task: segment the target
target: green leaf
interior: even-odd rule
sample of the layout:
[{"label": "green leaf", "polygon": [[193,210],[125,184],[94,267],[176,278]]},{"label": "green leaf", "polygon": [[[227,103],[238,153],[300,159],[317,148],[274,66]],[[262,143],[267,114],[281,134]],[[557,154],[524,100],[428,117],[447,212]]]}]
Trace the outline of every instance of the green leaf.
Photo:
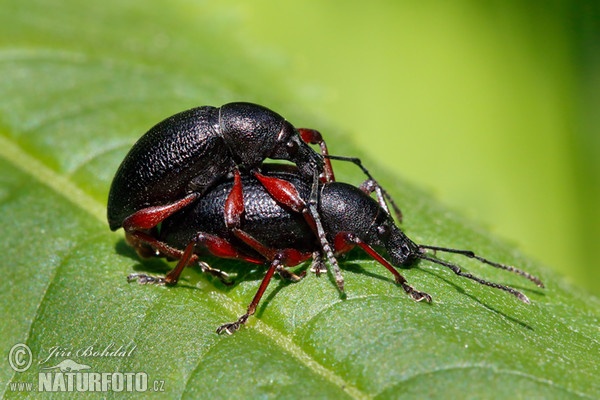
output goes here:
[{"label": "green leaf", "polygon": [[[332,153],[362,156],[334,131],[335,121],[318,122],[310,110],[297,110],[275,62],[251,56],[253,50],[241,47],[231,29],[238,22],[231,7],[183,2],[104,2],[100,5],[65,1],[50,7],[4,0],[0,17],[0,225],[3,229],[0,291],[1,347],[5,356],[0,373],[2,395],[13,398],[21,382],[38,386],[40,373],[66,359],[90,366],[92,373],[143,372],[149,377],[149,390],[162,381],[168,397],[239,398],[393,398],[410,397],[437,398],[599,398],[599,301],[562,282],[559,277],[433,201],[429,195],[380,170],[372,160],[364,160],[404,209],[406,233],[417,242],[473,249],[485,257],[518,266],[540,276],[548,288],[541,290],[522,278],[455,257],[448,257],[478,275],[520,289],[532,299],[532,305],[522,304],[512,296],[455,276],[449,270],[423,262],[403,273],[412,285],[433,295],[433,304],[414,303],[394,284],[386,269],[359,253],[353,253],[342,263],[348,298],[341,299],[329,277],[310,275],[296,285],[273,280],[255,316],[234,336],[217,336],[215,328],[240,316],[258,288],[264,269],[251,270],[247,264],[215,260],[213,266],[239,272],[237,284],[229,289],[189,268],[178,286],[171,288],[127,284],[125,277],[133,271],[166,272],[170,267],[162,261],[140,261],[124,242],[121,232],[110,233],[105,218],[105,201],[112,176],[131,144],[154,123],[177,111],[202,104],[217,105],[240,99],[261,102],[281,112],[298,125],[324,127]],[[10,349],[21,342],[31,349],[33,365],[22,374],[9,367]],[[336,164],[339,178],[358,184],[363,176],[352,166]],[[102,354],[123,347],[124,356]]]}]

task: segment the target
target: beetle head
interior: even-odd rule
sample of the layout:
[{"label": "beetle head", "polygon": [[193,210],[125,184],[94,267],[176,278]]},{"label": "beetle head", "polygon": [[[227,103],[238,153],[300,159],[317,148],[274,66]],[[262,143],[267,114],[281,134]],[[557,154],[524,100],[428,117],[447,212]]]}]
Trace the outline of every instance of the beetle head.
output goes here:
[{"label": "beetle head", "polygon": [[255,104],[238,102],[222,105],[219,110],[219,131],[233,158],[240,168],[244,170],[249,170],[260,166],[266,158],[287,160],[297,165],[302,175],[312,177],[316,170],[321,175],[324,165],[323,157],[302,140],[296,129],[280,115],[262,106]]},{"label": "beetle head", "polygon": [[288,160],[297,165],[301,174],[308,177],[312,177],[315,171],[319,174],[323,173],[324,161],[322,156],[314,151],[308,144],[303,141],[295,128],[289,122],[285,121],[284,122],[278,136],[272,152],[268,157],[274,159],[283,159]]},{"label": "beetle head", "polygon": [[381,244],[386,250],[393,264],[397,266],[407,265],[413,262],[419,252],[418,246],[407,237],[394,223],[391,217],[387,214],[387,219],[384,223],[375,225],[373,230],[377,232],[375,234]]}]

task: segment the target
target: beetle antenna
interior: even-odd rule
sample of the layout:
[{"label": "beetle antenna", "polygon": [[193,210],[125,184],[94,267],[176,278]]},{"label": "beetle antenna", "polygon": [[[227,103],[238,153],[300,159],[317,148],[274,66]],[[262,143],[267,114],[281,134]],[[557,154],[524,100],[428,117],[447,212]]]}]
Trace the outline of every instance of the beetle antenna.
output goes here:
[{"label": "beetle antenna", "polygon": [[525,271],[519,269],[512,266],[494,262],[480,256],[476,255],[473,251],[441,247],[426,245],[420,245],[419,247],[422,249],[426,249],[436,251],[458,254],[471,258],[475,259],[481,262],[492,266],[496,268],[502,269],[520,275],[533,282],[539,287],[543,288],[545,287],[541,280]]},{"label": "beetle antenna", "polygon": [[446,267],[452,270],[455,274],[475,281],[483,285],[492,287],[498,289],[503,290],[513,295],[526,304],[530,304],[530,301],[528,297],[514,288],[500,284],[484,280],[471,274],[467,272],[463,272],[460,267],[454,264],[445,261],[430,257],[420,252],[417,257]]},{"label": "beetle antenna", "polygon": [[385,199],[391,206],[394,211],[399,222],[402,222],[403,216],[402,212],[393,199],[383,188],[375,179],[367,169],[367,168],[363,166],[362,161],[358,158],[354,157],[340,156],[327,154],[323,157],[330,159],[341,161],[351,162],[358,166],[367,177],[380,189],[382,194]]}]

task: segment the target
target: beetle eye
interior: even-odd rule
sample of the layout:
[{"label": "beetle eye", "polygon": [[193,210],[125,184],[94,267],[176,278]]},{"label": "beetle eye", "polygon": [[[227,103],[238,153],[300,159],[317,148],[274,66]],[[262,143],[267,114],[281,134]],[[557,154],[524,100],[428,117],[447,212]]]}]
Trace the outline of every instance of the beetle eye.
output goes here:
[{"label": "beetle eye", "polygon": [[298,148],[298,144],[296,141],[292,140],[291,140],[286,144],[291,154],[295,154],[297,152]]},{"label": "beetle eye", "polygon": [[377,228],[377,230],[379,237],[383,239],[389,237],[390,233],[389,227],[386,225],[379,225]]}]

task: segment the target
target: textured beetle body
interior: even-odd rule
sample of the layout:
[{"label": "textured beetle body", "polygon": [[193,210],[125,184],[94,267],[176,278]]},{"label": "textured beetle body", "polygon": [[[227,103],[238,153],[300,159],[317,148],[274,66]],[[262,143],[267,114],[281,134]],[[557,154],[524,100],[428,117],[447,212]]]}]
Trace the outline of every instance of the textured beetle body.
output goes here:
[{"label": "textured beetle body", "polygon": [[182,197],[193,190],[201,190],[220,178],[224,171],[230,171],[235,165],[230,156],[222,136],[218,134],[218,108],[207,106],[184,111],[165,120],[155,126],[138,140],[123,161],[116,174],[111,187],[108,203],[108,218],[111,230],[115,230],[121,227],[125,218],[146,207],[166,204]]},{"label": "textured beetle body", "polygon": [[323,157],[310,148],[300,137],[295,128],[280,115],[264,107],[249,103],[229,103],[219,108],[207,106],[187,110],[168,118],[151,128],[132,148],[117,171],[110,190],[108,202],[108,218],[110,229],[115,230],[122,226],[126,218],[145,208],[167,205],[181,199],[191,193],[201,194],[209,187],[237,167],[246,172],[259,167],[266,158],[283,159],[296,163],[301,174],[309,178],[315,173],[322,174],[324,167]]},{"label": "textured beetle body", "polygon": [[[268,247],[277,250],[293,248],[309,255],[319,249],[319,243],[311,229],[301,214],[282,206],[273,199],[259,182],[252,176],[245,175],[241,177],[244,190],[244,203],[245,211],[240,229],[252,236]],[[184,249],[199,232],[213,235],[226,240],[231,243],[243,253],[259,257],[256,251],[237,238],[227,226],[223,217],[223,211],[227,196],[233,184],[231,178],[221,182],[212,188],[200,199],[191,206],[173,215],[163,222],[160,231],[159,239],[173,248]],[[296,187],[303,198],[308,199],[311,190],[310,185],[297,174],[292,174],[282,171],[268,175],[289,181]],[[199,246],[196,251],[202,255],[207,250]]]}]

